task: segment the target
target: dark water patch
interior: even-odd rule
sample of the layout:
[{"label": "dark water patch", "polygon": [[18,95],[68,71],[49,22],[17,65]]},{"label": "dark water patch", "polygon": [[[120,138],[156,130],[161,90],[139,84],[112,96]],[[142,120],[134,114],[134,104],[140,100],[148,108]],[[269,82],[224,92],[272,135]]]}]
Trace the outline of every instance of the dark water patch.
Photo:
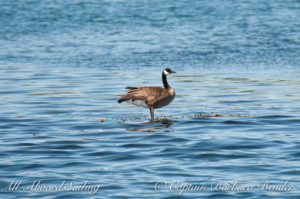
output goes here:
[{"label": "dark water patch", "polygon": [[138,161],[139,159],[143,159],[143,157],[137,155],[127,154],[124,152],[123,152],[118,155],[114,156],[110,158],[108,158],[110,162],[111,161],[122,161],[120,162],[125,161]]},{"label": "dark water patch", "polygon": [[188,118],[180,120],[178,123],[184,125],[196,125],[201,124],[205,125],[206,124],[211,125],[215,124],[216,121],[215,120],[210,118],[211,117],[204,118],[206,117],[202,118],[204,117],[196,117],[194,118]]},{"label": "dark water patch", "polygon": [[10,164],[5,167],[3,167],[3,170],[10,171],[12,171],[17,172],[21,170],[28,171],[36,169],[43,169],[48,167],[50,165],[46,165],[37,163],[23,164],[25,163],[20,163],[16,165],[14,165]]},{"label": "dark water patch", "polygon": [[169,177],[189,177],[193,176],[192,174],[180,172],[172,172],[168,171],[170,172],[160,172],[159,176],[164,177],[164,176]]},{"label": "dark water patch", "polygon": [[24,165],[23,169],[31,169],[29,170],[34,169],[39,169],[44,167],[48,167],[47,166],[43,164],[34,163],[32,164],[24,166],[26,165]]},{"label": "dark water patch", "polygon": [[65,157],[67,155],[72,155],[73,153],[71,152],[59,150],[43,149],[45,150],[28,150],[28,149],[24,151],[8,151],[8,152],[13,154],[24,155],[24,156],[29,155],[29,156],[32,155],[41,155],[41,156],[45,155],[49,156],[54,155],[56,155],[56,157]]},{"label": "dark water patch", "polygon": [[246,142],[244,143],[239,142],[234,145],[229,145],[220,147],[220,149],[231,150],[248,149],[262,149],[267,147],[271,145],[270,144],[262,143],[255,143],[257,144],[249,143]]},{"label": "dark water patch", "polygon": [[0,95],[3,96],[7,95],[8,96],[15,95],[13,94],[19,95],[28,93],[31,91],[25,90],[11,90],[7,91],[0,91]]},{"label": "dark water patch", "polygon": [[160,140],[164,140],[169,139],[169,135],[163,134],[150,134],[149,136],[148,134],[146,138],[150,140],[156,141]]},{"label": "dark water patch", "polygon": [[244,153],[244,154],[239,153],[233,154],[227,154],[211,153],[202,153],[194,156],[195,159],[205,159],[209,161],[216,161],[225,160],[240,159],[251,158],[255,157],[255,155],[249,154]]},{"label": "dark water patch", "polygon": [[103,129],[103,126],[101,125],[94,125],[97,123],[93,123],[89,125],[84,124],[80,125],[76,124],[77,125],[70,125],[69,128],[71,130],[80,130],[78,131],[87,130],[92,130]]},{"label": "dark water patch", "polygon": [[240,126],[241,125],[257,125],[257,122],[245,121],[230,120],[225,121],[222,123],[226,124],[233,125],[238,125],[239,128]]},{"label": "dark water patch", "polygon": [[285,126],[290,125],[294,125],[299,126],[299,124],[300,120],[298,119],[285,119],[279,118],[281,119],[277,118],[270,118],[266,120],[263,119],[258,121],[260,121],[262,123],[266,124],[279,125],[283,125]]},{"label": "dark water patch", "polygon": [[109,156],[114,156],[118,155],[118,152],[112,151],[103,151],[99,152],[95,152],[87,153],[84,155],[90,156],[94,156],[101,157],[106,156],[111,157]]},{"label": "dark water patch", "polygon": [[175,158],[179,158],[183,157],[183,154],[179,152],[169,151],[171,152],[161,152],[158,154],[153,155],[153,157],[161,157],[170,159]]},{"label": "dark water patch", "polygon": [[71,161],[60,165],[60,167],[84,167],[89,165],[90,164],[86,162],[72,161],[74,162]]},{"label": "dark water patch", "polygon": [[268,115],[266,116],[259,116],[256,118],[261,119],[275,119],[290,118],[294,116],[284,115]]},{"label": "dark water patch", "polygon": [[23,143],[18,143],[17,142],[16,147],[20,146],[21,147],[30,147],[35,146],[38,144],[31,142],[33,143],[25,142],[21,142]]},{"label": "dark water patch", "polygon": [[191,141],[189,139],[176,137],[177,138],[172,138],[165,141],[168,143],[185,143]]},{"label": "dark water patch", "polygon": [[5,123],[13,124],[20,123],[24,123],[26,124],[28,122],[37,121],[33,119],[21,118],[16,118],[6,117],[2,117],[1,119],[0,117],[0,122]]},{"label": "dark water patch", "polygon": [[53,147],[54,151],[55,149],[58,150],[68,150],[81,149],[85,147],[79,145],[73,144],[69,144],[71,145],[64,145]]},{"label": "dark water patch", "polygon": [[300,160],[299,157],[300,159],[300,152],[294,152],[296,153],[291,153],[290,156],[291,157],[299,158],[297,159]]},{"label": "dark water patch", "polygon": [[0,125],[0,129],[5,129],[3,130],[12,129],[15,128],[10,124],[6,125]]},{"label": "dark water patch", "polygon": [[130,144],[124,144],[119,147],[130,148],[148,148],[155,147],[155,145],[151,144],[143,144],[134,143]]},{"label": "dark water patch", "polygon": [[38,111],[35,112],[42,115],[61,115],[66,114],[70,114],[74,111],[68,110],[52,109],[47,109],[45,110],[41,109]]},{"label": "dark water patch", "polygon": [[[234,165],[236,164],[231,165],[213,166],[211,167],[215,169],[215,170],[222,171],[224,174],[225,170],[227,174],[229,172],[235,173],[238,172],[244,174],[245,176],[249,173],[255,173],[255,175],[262,174],[266,172],[268,172],[272,173],[276,171],[277,170],[273,168],[273,165],[260,165],[254,162],[250,161],[252,159],[245,159],[250,162],[249,164],[245,165]],[[242,158],[243,161],[244,163],[244,158]],[[214,162],[219,162],[217,161],[211,161]],[[239,157],[237,160],[240,159]]]}]

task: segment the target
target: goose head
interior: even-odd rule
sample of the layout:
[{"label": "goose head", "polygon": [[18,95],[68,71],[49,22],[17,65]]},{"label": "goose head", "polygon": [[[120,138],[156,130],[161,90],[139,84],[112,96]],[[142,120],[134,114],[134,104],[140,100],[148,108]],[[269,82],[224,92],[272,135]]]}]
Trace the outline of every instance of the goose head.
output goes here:
[{"label": "goose head", "polygon": [[167,68],[163,70],[163,72],[166,76],[173,73],[177,73],[176,72],[171,70],[172,69]]}]

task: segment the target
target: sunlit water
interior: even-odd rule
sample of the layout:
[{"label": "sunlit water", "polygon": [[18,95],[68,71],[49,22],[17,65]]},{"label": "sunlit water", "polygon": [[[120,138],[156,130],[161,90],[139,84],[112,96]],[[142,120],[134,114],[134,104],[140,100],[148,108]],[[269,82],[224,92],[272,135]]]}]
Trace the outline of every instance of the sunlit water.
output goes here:
[{"label": "sunlit water", "polygon": [[[212,1],[189,2],[155,1],[0,1],[0,133],[0,196],[7,198],[182,198],[299,198],[300,98],[300,70],[299,66],[300,40],[300,1],[230,1],[226,2]],[[176,98],[169,106],[155,110],[156,123],[149,123],[149,110],[126,104],[118,104],[116,100],[125,90],[125,86],[162,86],[161,72],[166,66],[178,72],[168,77],[169,84],[176,90]]]}]

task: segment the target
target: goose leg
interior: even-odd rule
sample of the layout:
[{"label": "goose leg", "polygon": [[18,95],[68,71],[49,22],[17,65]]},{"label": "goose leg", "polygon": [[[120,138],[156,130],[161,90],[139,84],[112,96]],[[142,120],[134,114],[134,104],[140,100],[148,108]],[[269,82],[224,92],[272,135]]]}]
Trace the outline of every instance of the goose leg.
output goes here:
[{"label": "goose leg", "polygon": [[154,108],[152,107],[150,107],[151,121],[152,122],[154,122]]}]

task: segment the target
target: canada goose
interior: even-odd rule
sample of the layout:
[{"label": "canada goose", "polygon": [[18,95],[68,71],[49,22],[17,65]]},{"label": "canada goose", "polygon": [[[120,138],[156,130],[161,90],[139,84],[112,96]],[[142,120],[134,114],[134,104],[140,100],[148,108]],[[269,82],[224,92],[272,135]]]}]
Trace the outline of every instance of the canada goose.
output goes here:
[{"label": "canada goose", "polygon": [[154,109],[160,108],[169,104],[175,97],[175,90],[171,87],[169,85],[167,81],[167,77],[166,76],[172,73],[177,73],[168,68],[167,68],[162,71],[162,79],[164,87],[165,88],[159,87],[150,86],[144,87],[128,87],[124,88],[130,90],[125,94],[119,97],[118,102],[119,103],[123,103],[121,102],[126,101],[128,103],[133,104],[137,106],[141,106],[150,109],[151,118],[151,122],[155,121],[154,120]]}]

